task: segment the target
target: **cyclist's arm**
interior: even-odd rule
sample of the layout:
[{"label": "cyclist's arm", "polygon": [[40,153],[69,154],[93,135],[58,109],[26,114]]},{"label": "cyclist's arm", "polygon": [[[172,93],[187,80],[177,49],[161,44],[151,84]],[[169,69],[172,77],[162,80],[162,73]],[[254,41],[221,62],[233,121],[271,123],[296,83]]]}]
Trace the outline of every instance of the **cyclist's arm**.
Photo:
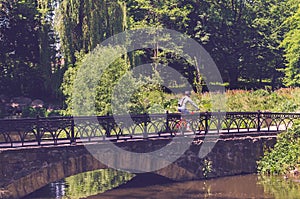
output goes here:
[{"label": "cyclist's arm", "polygon": [[193,105],[191,106],[194,106],[198,111],[199,109],[197,105],[196,105],[194,101],[190,98],[188,98],[187,101]]}]

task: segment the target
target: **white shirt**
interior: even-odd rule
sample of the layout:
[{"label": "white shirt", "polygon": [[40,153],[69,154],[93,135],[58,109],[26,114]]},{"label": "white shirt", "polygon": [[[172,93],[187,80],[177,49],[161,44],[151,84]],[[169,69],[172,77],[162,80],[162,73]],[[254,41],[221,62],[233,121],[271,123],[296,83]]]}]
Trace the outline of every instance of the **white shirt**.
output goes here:
[{"label": "white shirt", "polygon": [[194,103],[190,97],[186,95],[186,96],[183,97],[179,100],[178,105],[179,109],[184,110],[186,109],[186,104],[189,103],[193,105],[196,109],[199,109],[197,105]]}]

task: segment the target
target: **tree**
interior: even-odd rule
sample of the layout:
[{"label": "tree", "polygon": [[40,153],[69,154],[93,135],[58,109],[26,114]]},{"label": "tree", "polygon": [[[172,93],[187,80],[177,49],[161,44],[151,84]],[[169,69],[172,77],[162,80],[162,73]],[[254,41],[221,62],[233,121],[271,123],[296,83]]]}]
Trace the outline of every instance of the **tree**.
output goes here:
[{"label": "tree", "polygon": [[43,85],[42,80],[39,73],[38,66],[40,56],[39,47],[39,35],[38,28],[39,30],[38,12],[36,9],[35,1],[3,1],[1,3],[1,18],[5,20],[5,24],[1,26],[0,32],[1,64],[1,92],[8,95],[14,95],[37,96],[38,94],[43,92],[43,89],[38,85]]},{"label": "tree", "polygon": [[66,114],[71,114],[72,112],[79,115],[105,115],[112,112],[111,107],[112,92],[120,77],[125,73],[128,68],[125,60],[121,58],[118,59],[108,66],[110,59],[120,52],[120,47],[113,48],[111,47],[101,47],[99,46],[91,53],[86,54],[83,52],[76,54],[77,60],[75,67],[69,67],[64,76],[64,79],[62,85],[62,90],[65,96],[66,96],[67,110]]},{"label": "tree", "polygon": [[40,1],[32,0],[28,1],[16,0],[13,1],[1,0],[1,13],[0,17],[3,21],[0,28],[0,43],[1,51],[0,55],[1,69],[1,81],[0,86],[1,92],[10,96],[24,95],[25,96],[52,99],[56,97],[57,89],[59,87],[52,86],[56,83],[55,78],[54,71],[57,71],[56,53],[55,44],[56,44],[54,32],[52,28],[52,22],[53,8],[52,1],[48,0]]},{"label": "tree", "polygon": [[45,92],[48,98],[55,99],[59,98],[61,94],[59,90],[60,84],[62,80],[62,72],[64,72],[59,55],[59,50],[57,46],[59,46],[59,39],[57,34],[54,29],[53,24],[54,17],[55,13],[54,12],[56,4],[56,1],[52,0],[43,0],[41,1],[37,1],[37,6],[36,8],[39,14],[38,18],[39,22],[39,27],[38,31],[39,36],[38,40],[39,44],[39,54],[40,52],[39,66],[38,67],[44,81],[44,86]]},{"label": "tree", "polygon": [[287,18],[284,23],[285,28],[287,26],[289,31],[285,34],[284,40],[282,42],[280,46],[284,48],[286,63],[286,68],[284,69],[285,75],[285,77],[284,82],[286,86],[300,86],[300,8],[299,4],[295,4],[299,7],[295,14]]},{"label": "tree", "polygon": [[255,73],[261,74],[262,71],[257,70],[259,52],[263,51],[258,48],[258,44],[260,39],[256,29],[253,27],[252,23],[255,18],[255,13],[252,9],[253,5],[253,1],[240,1],[236,0],[224,1],[217,1],[213,0],[202,2],[190,0],[193,10],[190,15],[191,20],[191,24],[188,28],[188,32],[202,44],[214,59],[222,75],[224,82],[228,82],[230,88],[237,88],[241,87],[241,80],[248,82],[253,78],[257,79],[259,76],[252,75],[254,71],[259,71]]},{"label": "tree", "polygon": [[270,85],[274,88],[281,86],[282,80],[282,73],[279,71],[284,67],[282,58],[283,51],[278,47],[283,38],[283,31],[280,27],[289,12],[288,9],[287,0],[283,1],[275,0],[249,0],[241,1],[237,0],[223,1],[210,0],[206,1],[189,0],[184,3],[191,5],[192,9],[188,17],[190,18],[187,28],[187,33],[200,42],[211,55],[214,59],[222,75],[224,81],[229,83],[228,88],[259,88]]},{"label": "tree", "polygon": [[70,0],[60,1],[56,19],[56,29],[59,34],[63,56],[67,64],[73,65],[76,61],[75,52],[79,52],[83,50],[86,54],[92,50],[105,39],[124,30],[126,25],[126,6],[124,2],[116,0]]},{"label": "tree", "polygon": [[[191,10],[191,6],[182,1],[176,0],[165,1],[159,0],[152,1],[138,0],[126,0],[128,11],[127,10],[128,28],[132,30],[142,28],[150,27],[155,28],[159,31],[160,28],[172,29],[180,32],[185,33],[187,25],[190,19],[188,17]],[[181,57],[177,57],[177,53],[182,50],[182,46],[177,46],[173,40],[175,38],[168,38],[167,34],[160,35],[155,32],[148,32],[148,37],[154,39],[150,41],[152,46],[156,46],[152,49],[146,48],[129,53],[129,57],[131,62],[131,68],[145,63],[151,63],[153,68],[156,69],[159,64],[165,64],[175,69],[188,79],[190,84],[194,85],[197,72],[190,62]],[[176,50],[166,49],[160,49],[160,42],[167,42]],[[165,91],[169,91],[165,87]]]}]

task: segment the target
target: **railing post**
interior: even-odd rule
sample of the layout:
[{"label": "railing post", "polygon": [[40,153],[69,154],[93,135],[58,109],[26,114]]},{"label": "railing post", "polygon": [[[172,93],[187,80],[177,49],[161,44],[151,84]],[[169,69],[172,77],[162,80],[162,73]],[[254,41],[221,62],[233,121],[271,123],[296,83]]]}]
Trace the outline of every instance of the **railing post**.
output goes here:
[{"label": "railing post", "polygon": [[[111,135],[111,129],[112,129],[110,125],[114,125],[112,124],[110,124],[110,117],[109,119],[110,114],[108,113],[105,115],[107,116],[106,123],[107,127],[106,125],[106,137],[110,137]],[[117,139],[119,139],[119,134],[117,134]]]},{"label": "railing post", "polygon": [[208,132],[208,111],[206,111],[205,114],[205,134],[209,133]]},{"label": "railing post", "polygon": [[218,110],[217,119],[218,123],[217,121],[217,129],[218,135],[220,132],[221,125],[220,118],[221,120],[220,114],[220,110]]},{"label": "railing post", "polygon": [[37,113],[36,120],[37,136],[37,139],[38,145],[41,145],[41,138],[40,127],[39,120],[39,116]]},{"label": "railing post", "polygon": [[262,111],[258,110],[257,117],[257,132],[260,132],[260,127],[261,129],[260,125],[261,113],[261,112]]},{"label": "railing post", "polygon": [[75,144],[76,143],[75,134],[75,124],[74,119],[75,118],[71,117],[71,144]]},{"label": "railing post", "polygon": [[165,122],[166,128],[166,133],[171,132],[170,130],[169,123],[169,111],[166,111],[166,124]]},{"label": "railing post", "polygon": [[148,138],[147,131],[147,115],[145,112],[143,115],[144,128],[143,129],[143,138]]}]

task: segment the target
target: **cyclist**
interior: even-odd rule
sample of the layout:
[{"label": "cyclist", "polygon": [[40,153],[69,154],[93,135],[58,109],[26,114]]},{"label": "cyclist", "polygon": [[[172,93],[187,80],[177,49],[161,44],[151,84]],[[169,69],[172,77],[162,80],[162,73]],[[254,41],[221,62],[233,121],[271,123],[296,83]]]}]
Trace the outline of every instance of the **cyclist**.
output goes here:
[{"label": "cyclist", "polygon": [[178,111],[184,114],[188,114],[190,113],[188,109],[187,108],[187,103],[189,103],[196,108],[197,112],[198,111],[200,110],[196,104],[192,100],[190,97],[190,91],[185,91],[185,96],[184,96],[179,100],[178,105]]},{"label": "cyclist", "polygon": [[[185,95],[179,100],[178,105],[178,111],[182,113],[183,114],[188,114],[190,113],[188,109],[187,108],[187,104],[189,103],[194,107],[195,107],[198,112],[200,110],[193,100],[190,97],[190,93],[189,91],[185,91]],[[186,126],[186,131],[190,131],[190,121],[186,120],[183,118],[181,118],[181,121],[183,121]],[[181,124],[181,123],[180,121],[180,126]]]}]

